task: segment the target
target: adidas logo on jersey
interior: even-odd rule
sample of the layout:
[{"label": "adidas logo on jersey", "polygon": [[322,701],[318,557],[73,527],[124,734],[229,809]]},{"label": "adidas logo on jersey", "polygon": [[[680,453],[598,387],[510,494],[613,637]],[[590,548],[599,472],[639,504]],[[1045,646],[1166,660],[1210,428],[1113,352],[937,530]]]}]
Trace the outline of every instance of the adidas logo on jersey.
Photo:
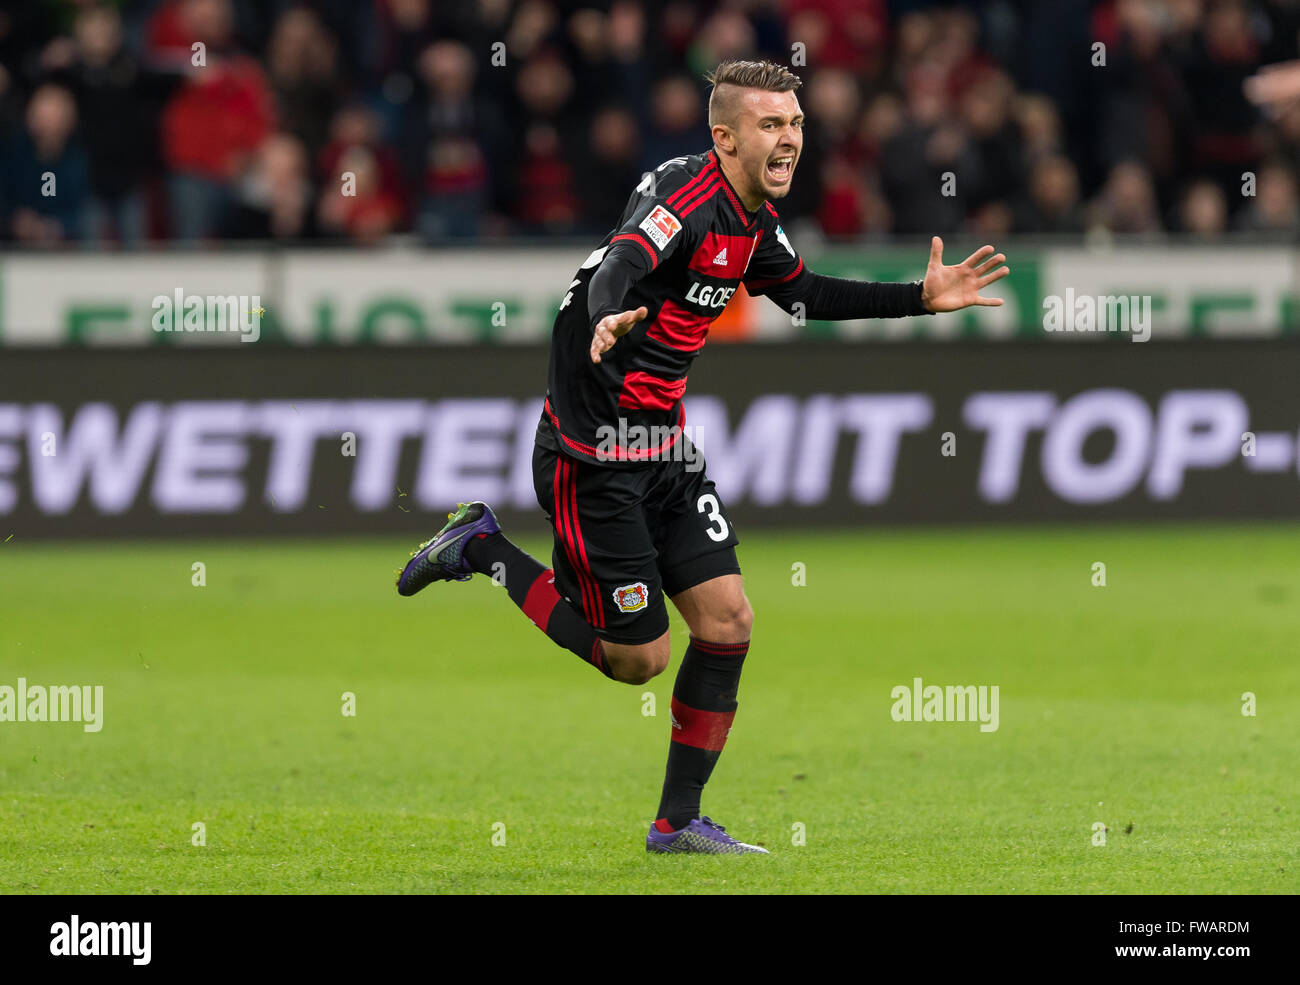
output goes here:
[{"label": "adidas logo on jersey", "polygon": [[713,265],[722,266],[726,266],[728,262],[727,257],[727,249],[725,246],[714,258],[712,262]]}]

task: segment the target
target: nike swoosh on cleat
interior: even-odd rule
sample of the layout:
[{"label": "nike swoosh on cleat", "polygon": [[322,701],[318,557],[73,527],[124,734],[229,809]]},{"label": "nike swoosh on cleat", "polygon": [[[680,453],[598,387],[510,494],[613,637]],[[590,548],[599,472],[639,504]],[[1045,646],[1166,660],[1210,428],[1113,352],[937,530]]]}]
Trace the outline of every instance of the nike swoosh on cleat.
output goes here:
[{"label": "nike swoosh on cleat", "polygon": [[455,543],[464,538],[471,531],[467,529],[456,535],[449,541],[443,542],[439,548],[439,551]]}]

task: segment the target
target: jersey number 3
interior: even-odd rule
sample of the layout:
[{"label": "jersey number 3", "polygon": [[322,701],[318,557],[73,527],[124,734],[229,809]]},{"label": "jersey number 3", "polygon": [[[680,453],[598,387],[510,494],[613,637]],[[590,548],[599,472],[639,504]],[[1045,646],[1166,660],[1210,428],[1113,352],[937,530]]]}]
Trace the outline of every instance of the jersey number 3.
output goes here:
[{"label": "jersey number 3", "polygon": [[726,539],[729,533],[729,528],[726,520],[721,513],[718,499],[711,493],[705,493],[698,498],[697,505],[697,512],[705,514],[710,523],[706,533],[712,540],[720,542]]}]

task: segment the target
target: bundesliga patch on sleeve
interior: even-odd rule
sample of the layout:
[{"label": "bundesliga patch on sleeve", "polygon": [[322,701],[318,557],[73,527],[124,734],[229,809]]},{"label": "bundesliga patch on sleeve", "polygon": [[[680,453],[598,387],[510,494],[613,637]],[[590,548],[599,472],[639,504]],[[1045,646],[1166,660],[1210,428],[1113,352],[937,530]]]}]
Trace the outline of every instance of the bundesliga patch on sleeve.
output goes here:
[{"label": "bundesliga patch on sleeve", "polygon": [[661,251],[682,228],[681,222],[663,206],[656,206],[653,210],[641,223],[639,228],[645,232]]}]

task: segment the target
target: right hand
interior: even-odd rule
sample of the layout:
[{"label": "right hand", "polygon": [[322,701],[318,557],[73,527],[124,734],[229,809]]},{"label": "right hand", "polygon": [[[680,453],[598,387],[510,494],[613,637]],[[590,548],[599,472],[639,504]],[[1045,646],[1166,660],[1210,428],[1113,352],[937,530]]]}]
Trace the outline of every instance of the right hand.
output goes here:
[{"label": "right hand", "polygon": [[605,316],[595,325],[590,351],[592,363],[601,363],[601,353],[610,349],[620,337],[624,335],[636,324],[648,316],[648,307],[642,306],[632,311],[626,311]]}]

